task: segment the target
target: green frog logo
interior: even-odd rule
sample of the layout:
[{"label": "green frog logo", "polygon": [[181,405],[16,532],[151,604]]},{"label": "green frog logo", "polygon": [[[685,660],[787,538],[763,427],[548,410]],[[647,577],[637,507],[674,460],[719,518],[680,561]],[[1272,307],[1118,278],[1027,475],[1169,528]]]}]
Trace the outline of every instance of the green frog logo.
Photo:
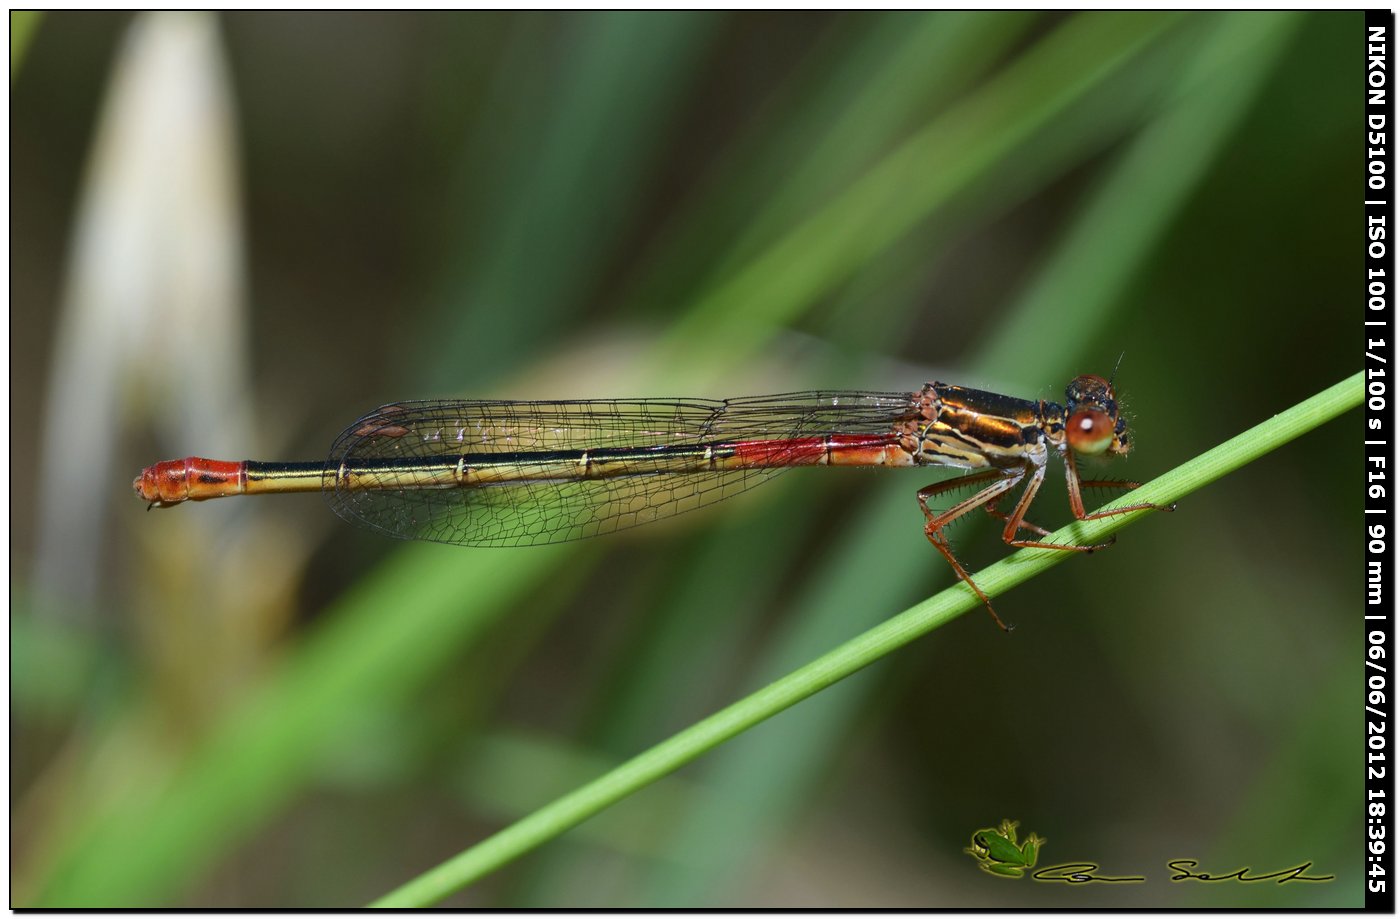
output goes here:
[{"label": "green frog logo", "polygon": [[978,830],[971,836],[971,846],[963,850],[977,859],[981,870],[1000,877],[1019,878],[1036,865],[1040,849],[1047,841],[1032,832],[1023,843],[1018,843],[1016,831],[1017,823],[1004,818],[999,827]]}]

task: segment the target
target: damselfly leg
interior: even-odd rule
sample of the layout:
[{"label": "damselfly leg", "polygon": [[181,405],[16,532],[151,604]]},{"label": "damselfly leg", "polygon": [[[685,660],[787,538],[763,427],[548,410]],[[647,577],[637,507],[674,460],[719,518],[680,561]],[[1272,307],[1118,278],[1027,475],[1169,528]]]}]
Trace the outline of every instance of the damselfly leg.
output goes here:
[{"label": "damselfly leg", "polygon": [[[1091,553],[1114,545],[1116,536],[1103,543],[1083,545],[1048,542],[1051,532],[1026,520],[1025,516],[1044,480],[1045,466],[1042,458],[1020,468],[987,470],[925,487],[917,493],[920,506],[926,518],[925,533],[929,540],[947,560],[955,572],[979,597],[997,625],[1007,632],[1012,629],[997,614],[989,599],[955,557],[945,531],[948,526],[969,512],[981,507],[990,515],[1004,521],[1002,537],[1004,543],[1017,548],[1038,548]],[[1091,513],[1084,511],[1082,488],[1137,488],[1140,483],[1117,480],[1081,480],[1071,450],[1062,453],[1066,466],[1067,486],[1072,512],[1078,521],[1095,520],[1141,510],[1173,511],[1176,507],[1143,503]],[[930,508],[929,501],[943,493],[984,483],[992,483],[968,498],[941,512]],[[1011,513],[1000,511],[998,503],[1026,479],[1027,484]],[[1021,538],[1017,535],[1022,528],[1039,534],[1043,540]]]}]

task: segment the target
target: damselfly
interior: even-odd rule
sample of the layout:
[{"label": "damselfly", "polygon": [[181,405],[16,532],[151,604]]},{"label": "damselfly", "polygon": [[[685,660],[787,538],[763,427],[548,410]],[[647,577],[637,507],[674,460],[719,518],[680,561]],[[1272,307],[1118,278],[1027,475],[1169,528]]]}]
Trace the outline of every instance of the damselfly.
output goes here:
[{"label": "damselfly", "polygon": [[[1048,531],[1024,519],[1043,481],[1051,450],[1064,459],[1071,512],[1081,521],[1165,506],[1141,503],[1088,514],[1081,495],[1084,487],[1136,488],[1137,482],[1080,479],[1075,455],[1126,454],[1131,444],[1109,380],[1087,374],[1068,384],[1065,404],[1027,400],[936,382],[912,393],[819,391],[723,400],[677,399],[561,401],[425,401],[388,404],[355,421],[336,440],[325,463],[226,462],[193,457],[148,466],[134,482],[135,493],[155,507],[233,495],[323,490],[338,516],[395,537],[476,546],[524,546],[569,541],[622,530],[722,500],[795,466],[946,466],[969,470],[969,475],[925,487],[917,493],[927,537],[983,602],[999,626],[1007,628],[951,548],[945,528],[978,507],[1004,522],[1002,538],[1007,545],[1090,552],[1111,544],[1051,544]],[[931,498],[969,486],[981,486],[976,493],[942,511],[930,506]],[[1024,482],[1025,487],[1009,512],[999,508],[1003,499]]]}]

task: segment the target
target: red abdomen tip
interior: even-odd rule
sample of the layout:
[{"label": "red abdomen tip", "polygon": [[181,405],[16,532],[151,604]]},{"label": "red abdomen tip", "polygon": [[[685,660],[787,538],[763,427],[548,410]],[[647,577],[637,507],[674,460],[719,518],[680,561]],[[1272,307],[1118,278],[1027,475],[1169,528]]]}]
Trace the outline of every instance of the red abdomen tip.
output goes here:
[{"label": "red abdomen tip", "polygon": [[158,506],[168,506],[188,500],[198,500],[241,493],[243,489],[244,463],[210,460],[198,457],[188,457],[183,459],[162,462],[146,467],[133,483],[134,491],[141,499]]}]

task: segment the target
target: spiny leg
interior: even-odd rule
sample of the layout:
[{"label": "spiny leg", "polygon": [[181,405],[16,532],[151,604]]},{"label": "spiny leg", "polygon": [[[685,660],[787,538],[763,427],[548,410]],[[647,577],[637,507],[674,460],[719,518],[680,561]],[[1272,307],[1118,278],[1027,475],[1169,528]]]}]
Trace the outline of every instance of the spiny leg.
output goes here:
[{"label": "spiny leg", "polygon": [[[927,515],[931,513],[927,507],[927,500],[941,494],[988,481],[1001,481],[1008,477],[1007,473],[999,469],[990,469],[984,471],[947,480],[927,486],[919,490],[920,501]],[[1004,492],[1014,487],[1014,483],[1006,488],[1000,489],[999,494]],[[981,497],[982,493],[978,492],[971,500]],[[991,499],[983,497],[983,502]]]},{"label": "spiny leg", "polygon": [[1045,477],[1045,467],[1043,460],[1034,465],[1034,470],[1030,475],[1030,480],[1012,512],[1008,517],[1002,536],[1004,542],[1009,545],[1021,548],[1039,548],[1090,553],[1108,546],[1113,542],[1088,545],[1064,544],[1023,539],[1017,538],[1017,533],[1024,523],[1024,515],[1034,499]]},{"label": "spiny leg", "polygon": [[[988,481],[1002,480],[1009,474],[1001,469],[992,469],[927,486],[919,492],[926,517],[933,517],[932,513],[927,506],[927,500],[945,492],[966,488]],[[1005,521],[1009,516],[998,508],[999,502],[1015,487],[1014,484],[985,502],[983,509],[991,516]],[[1028,521],[1022,520],[1021,527],[1048,536],[1049,532]]]},{"label": "spiny leg", "polygon": [[[925,533],[930,542],[945,557],[959,578],[967,584],[981,600],[996,624],[1005,631],[1012,630],[998,616],[989,599],[956,558],[943,531],[946,526],[963,515],[998,498],[1016,486],[1024,477],[1024,472],[1008,474],[1000,470],[992,470],[922,488],[918,493],[919,504],[926,518]],[[936,513],[927,505],[930,498],[958,487],[991,480],[997,480],[969,498],[940,513]]]},{"label": "spiny leg", "polygon": [[[970,586],[983,602],[995,622],[1006,631],[1011,630],[998,616],[987,597],[957,559],[944,532],[946,526],[981,505],[991,516],[1007,521],[1002,536],[1004,543],[1019,548],[1039,548],[1090,553],[1111,545],[1113,541],[1088,545],[1063,544],[1016,538],[1020,529],[1028,529],[1048,539],[1050,532],[1024,519],[1045,477],[1044,461],[1030,463],[1020,471],[990,470],[928,486],[918,492],[919,503],[926,517],[925,533],[929,540],[944,556],[959,577]],[[945,492],[989,481],[993,484],[941,513],[935,513],[928,505],[929,499]],[[1029,474],[1031,478],[1010,515],[1000,511],[997,504]],[[1136,487],[1130,484],[1107,481],[1091,480],[1084,483],[1091,486]],[[1070,491],[1072,502],[1079,497],[1077,487],[1080,483],[1074,469]],[[1082,497],[1077,506],[1083,512]],[[1078,519],[1095,519],[1092,515]],[[1112,512],[1138,509],[1134,507]]]},{"label": "spiny leg", "polygon": [[[1010,515],[1000,510],[998,506],[1000,501],[1006,495],[1001,495],[984,507],[990,516],[1005,521],[1010,521]],[[1019,523],[1018,528],[1029,530],[1047,538],[1051,535],[1051,532],[1023,518]]]},{"label": "spiny leg", "polygon": [[1066,449],[1063,454],[1071,511],[1078,520],[1090,520],[1106,518],[1140,510],[1155,510],[1170,512],[1176,510],[1176,504],[1160,505],[1149,503],[1142,503],[1090,514],[1086,513],[1080,487],[1108,487],[1130,489],[1139,487],[1141,483],[1112,480],[1081,480],[1077,468],[1074,452]]}]

